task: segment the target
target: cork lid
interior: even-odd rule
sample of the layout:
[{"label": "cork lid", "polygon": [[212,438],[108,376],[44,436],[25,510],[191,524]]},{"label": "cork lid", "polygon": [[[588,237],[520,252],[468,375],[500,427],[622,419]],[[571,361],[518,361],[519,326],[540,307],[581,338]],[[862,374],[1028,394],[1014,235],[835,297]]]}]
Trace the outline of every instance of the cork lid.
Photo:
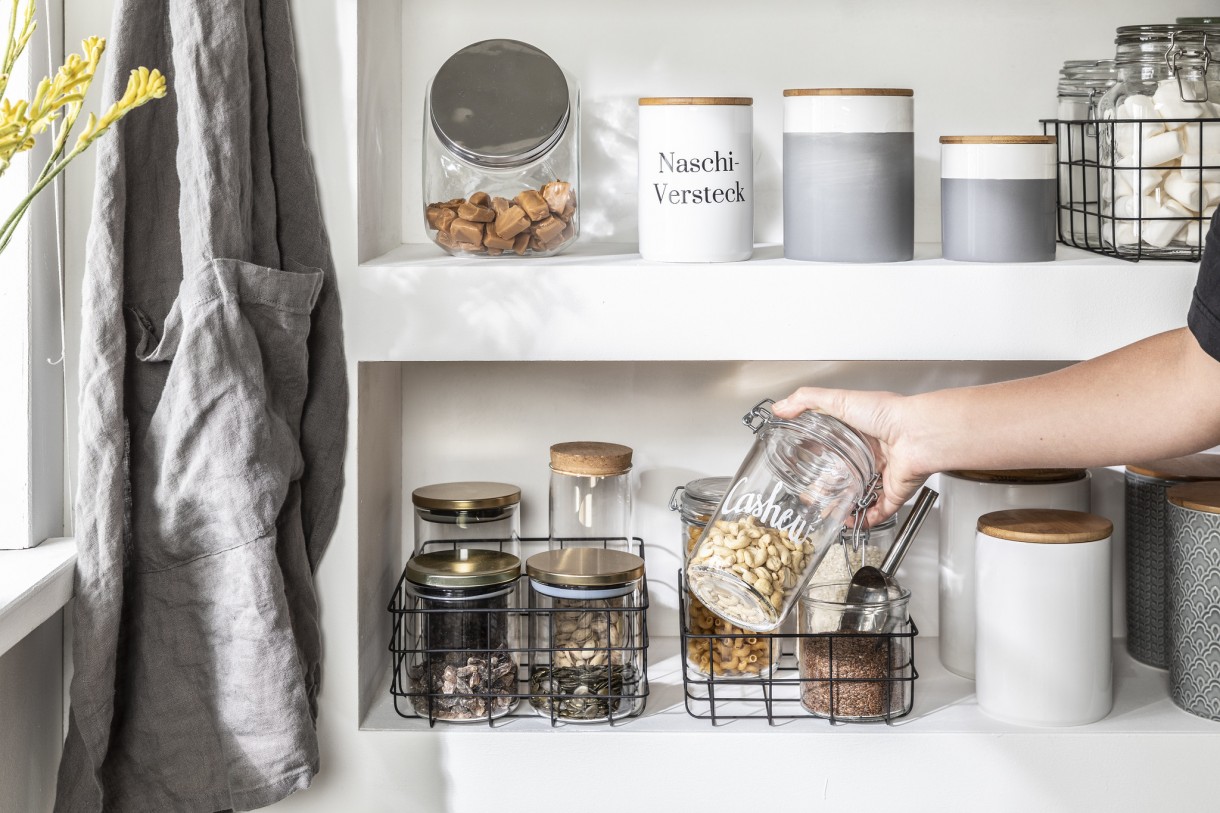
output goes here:
[{"label": "cork lid", "polygon": [[506,483],[474,481],[433,484],[417,488],[412,493],[412,502],[416,507],[440,511],[468,511],[499,508],[520,503],[521,493],[519,487]]},{"label": "cork lid", "polygon": [[583,476],[611,476],[625,473],[631,469],[633,451],[630,447],[614,443],[587,441],[556,443],[550,447],[550,466],[553,471]]},{"label": "cork lid", "polygon": [[462,548],[421,554],[412,557],[407,563],[406,574],[408,581],[418,585],[446,588],[463,588],[495,586],[512,583],[520,574],[520,560],[514,555],[492,550]]},{"label": "cork lid", "polygon": [[1011,509],[986,514],[980,517],[977,524],[977,530],[991,537],[1012,541],[1033,543],[1052,544],[1085,543],[1105,539],[1112,535],[1113,527],[1109,520],[1093,514],[1061,509]]},{"label": "cork lid", "polygon": [[1180,507],[1190,510],[1216,514],[1220,514],[1220,482],[1213,481],[1189,483],[1175,486],[1167,491],[1166,496],[1169,502]]},{"label": "cork lid", "polygon": [[1005,484],[1048,484],[1072,482],[1080,480],[1087,476],[1087,469],[1040,468],[1036,469],[987,470],[957,470],[943,473],[958,478],[978,482]]},{"label": "cork lid", "polygon": [[642,578],[644,571],[644,560],[640,557],[626,552],[600,548],[582,548],[578,547],[543,552],[531,556],[526,563],[526,569],[530,578],[543,584],[559,587],[611,587],[625,585]]},{"label": "cork lid", "polygon": [[913,89],[883,88],[800,88],[796,89],[786,89],[782,92],[785,97],[802,96],[885,96],[908,97],[913,96]]},{"label": "cork lid", "polygon": [[660,106],[701,105],[724,106],[751,106],[753,102],[752,97],[642,97],[638,99],[639,106]]},{"label": "cork lid", "polygon": [[1040,144],[1056,144],[1056,136],[1030,135],[982,135],[980,136],[940,136],[940,144]]},{"label": "cork lid", "polygon": [[1220,480],[1220,454],[1200,453],[1181,457],[1161,459],[1135,464],[1131,464],[1126,467],[1127,472],[1141,476],[1161,480],[1181,482],[1189,482],[1209,480]]}]

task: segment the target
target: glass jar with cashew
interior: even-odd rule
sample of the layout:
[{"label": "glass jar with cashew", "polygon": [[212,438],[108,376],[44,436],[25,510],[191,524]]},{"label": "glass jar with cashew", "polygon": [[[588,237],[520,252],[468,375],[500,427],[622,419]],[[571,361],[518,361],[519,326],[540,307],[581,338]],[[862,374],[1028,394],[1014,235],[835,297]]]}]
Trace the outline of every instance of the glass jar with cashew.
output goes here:
[{"label": "glass jar with cashew", "polygon": [[780,626],[840,530],[854,514],[858,518],[874,498],[878,475],[869,443],[847,425],[826,415],[807,412],[790,421],[774,418],[764,400],[742,419],[756,434],[755,441],[703,533],[688,554],[685,571],[688,588],[708,610],[729,623],[753,632],[771,632]]},{"label": "glass jar with cashew", "polygon": [[[687,624],[687,667],[702,677],[732,677],[765,676],[775,667],[781,654],[778,640],[765,636],[757,636],[716,616],[688,591],[686,605],[688,617],[682,621]],[[670,509],[679,512],[681,519],[681,537],[684,555],[688,555],[701,536],[708,522],[732,481],[730,477],[710,477],[694,480],[676,488],[671,498]]]}]

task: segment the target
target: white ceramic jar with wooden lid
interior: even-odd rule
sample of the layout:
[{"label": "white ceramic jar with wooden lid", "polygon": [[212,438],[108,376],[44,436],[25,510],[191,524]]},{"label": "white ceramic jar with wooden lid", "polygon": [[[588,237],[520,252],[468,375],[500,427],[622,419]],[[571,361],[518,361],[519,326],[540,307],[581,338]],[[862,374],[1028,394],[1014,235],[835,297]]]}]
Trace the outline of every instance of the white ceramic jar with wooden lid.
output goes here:
[{"label": "white ceramic jar with wooden lid", "polygon": [[1111,521],[1093,514],[1057,509],[1020,509],[989,513],[978,519],[976,562],[976,693],[980,709],[997,719],[1029,726],[1073,726],[1094,722],[1108,715],[1113,703],[1111,593]]},{"label": "white ceramic jar with wooden lid", "polygon": [[753,116],[752,97],[647,97],[639,99],[638,176],[639,247],[643,259],[670,262],[729,262],[749,259],[753,250]]}]

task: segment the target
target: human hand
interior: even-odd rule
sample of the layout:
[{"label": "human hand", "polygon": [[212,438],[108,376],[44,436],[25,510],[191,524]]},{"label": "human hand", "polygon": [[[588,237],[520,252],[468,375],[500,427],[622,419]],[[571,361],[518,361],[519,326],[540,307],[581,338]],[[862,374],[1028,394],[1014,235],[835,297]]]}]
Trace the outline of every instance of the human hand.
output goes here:
[{"label": "human hand", "polygon": [[866,517],[869,525],[875,525],[892,515],[915,493],[931,473],[922,470],[913,448],[912,433],[906,423],[906,397],[891,393],[802,387],[772,406],[772,411],[778,418],[791,419],[808,410],[823,412],[844,422],[865,436],[872,448],[882,475],[882,489],[875,504],[868,511]]}]

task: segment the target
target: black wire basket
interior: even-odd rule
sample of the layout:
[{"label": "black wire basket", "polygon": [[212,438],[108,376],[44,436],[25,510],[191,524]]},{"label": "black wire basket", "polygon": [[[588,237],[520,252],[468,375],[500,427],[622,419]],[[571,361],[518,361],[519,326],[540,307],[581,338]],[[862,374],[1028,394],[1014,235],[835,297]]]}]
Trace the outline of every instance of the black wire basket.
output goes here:
[{"label": "black wire basket", "polygon": [[[586,722],[617,724],[643,713],[649,690],[647,674],[648,637],[647,626],[648,592],[646,580],[614,606],[597,609],[543,608],[525,576],[520,576],[494,599],[464,600],[456,607],[422,597],[409,588],[405,568],[387,608],[392,617],[390,690],[396,711],[401,717],[425,719],[431,728],[438,721],[483,723],[495,727],[520,717],[548,717],[552,725]],[[580,652],[593,654],[590,665],[567,665],[572,646],[538,646],[532,630],[550,630],[546,641],[555,642],[557,625],[573,615],[586,615],[608,627],[614,622],[636,632],[619,641],[582,645]],[[644,541],[637,537],[581,540],[575,545],[631,548],[643,559]],[[427,552],[472,545],[504,551],[508,543],[495,540],[431,543]],[[546,545],[546,538],[525,538],[520,542]]]},{"label": "black wire basket", "polygon": [[[682,571],[678,579],[680,608],[681,647],[680,653],[686,712],[695,718],[710,720],[713,725],[741,719],[765,719],[771,726],[785,720],[823,718],[833,723],[890,723],[910,713],[914,702],[914,685],[918,675],[914,661],[914,638],[919,632],[910,618],[893,632],[775,633],[735,632],[696,632],[691,629],[690,598]],[[759,652],[759,662],[774,665],[751,676],[713,666],[707,672],[695,667],[693,654],[714,646],[730,650]]]},{"label": "black wire basket", "polygon": [[[1220,165],[1205,164],[1203,148],[1205,133],[1214,139],[1220,130],[1220,118],[1185,119],[1042,120],[1044,134],[1057,137],[1057,223],[1059,243],[1096,253],[1131,261],[1145,259],[1200,260],[1210,220],[1204,184],[1220,184]],[[1144,145],[1155,129],[1167,127],[1196,135],[1191,141],[1200,145],[1198,156],[1190,156],[1191,166],[1152,165],[1153,157],[1144,155]],[[1194,210],[1174,200],[1154,209],[1149,194],[1169,172],[1181,173],[1181,177],[1193,185],[1199,197]],[[1106,146],[1118,144],[1121,138],[1134,145],[1128,157]]]}]

